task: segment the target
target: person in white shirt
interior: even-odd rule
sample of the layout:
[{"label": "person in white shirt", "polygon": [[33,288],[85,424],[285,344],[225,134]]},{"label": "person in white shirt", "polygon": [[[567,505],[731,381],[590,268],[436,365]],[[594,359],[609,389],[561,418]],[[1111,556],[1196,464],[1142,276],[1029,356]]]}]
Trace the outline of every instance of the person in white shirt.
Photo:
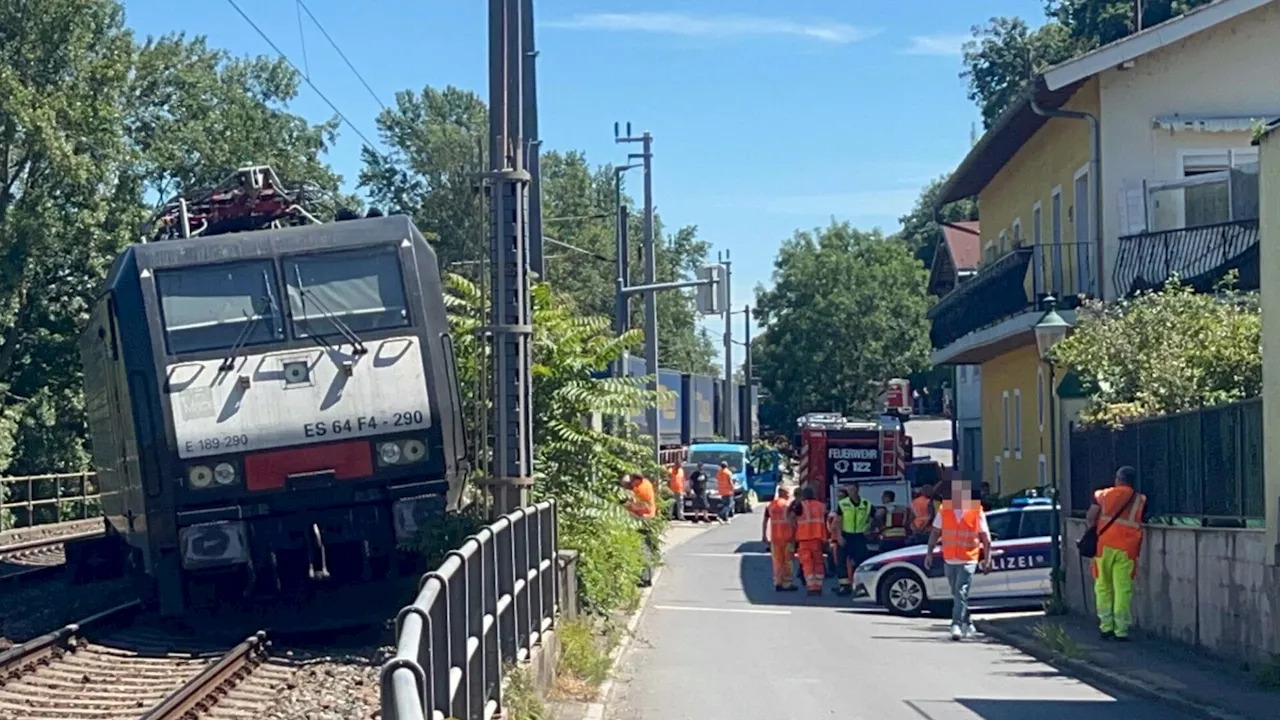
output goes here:
[{"label": "person in white shirt", "polygon": [[953,479],[949,484],[949,498],[944,500],[935,518],[924,561],[926,569],[932,567],[934,550],[941,540],[946,575],[953,599],[952,621],[950,632],[952,640],[972,637],[975,633],[968,607],[969,591],[974,573],[980,568],[984,573],[991,570],[991,537],[985,514],[980,503],[972,497],[972,489],[968,481]]}]

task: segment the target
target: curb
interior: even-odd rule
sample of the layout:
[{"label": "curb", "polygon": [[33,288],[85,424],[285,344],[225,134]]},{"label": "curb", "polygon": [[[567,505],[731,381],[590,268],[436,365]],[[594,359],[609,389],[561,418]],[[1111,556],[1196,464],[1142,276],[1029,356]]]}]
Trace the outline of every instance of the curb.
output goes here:
[{"label": "curb", "polygon": [[1152,700],[1191,716],[1214,720],[1258,720],[1250,716],[1245,716],[1215,705],[1201,698],[1189,695],[1175,688],[1146,682],[1123,674],[1113,667],[1096,666],[1085,661],[1065,657],[1049,649],[1022,633],[995,628],[990,622],[978,620],[974,623],[977,629],[985,635],[1085,681],[1111,690]]},{"label": "curb", "polygon": [[[666,564],[659,564],[653,572],[649,585],[642,590],[636,609],[629,619],[622,639],[609,655],[611,674],[599,687],[596,700],[588,704],[583,720],[604,720],[606,707],[610,699],[615,683],[614,674],[617,670],[621,659],[629,649],[641,620],[648,608],[648,602],[653,591],[657,586]],[[714,526],[708,526],[677,543],[664,548],[661,558],[665,558],[666,553],[678,546],[692,537],[701,534]]]}]

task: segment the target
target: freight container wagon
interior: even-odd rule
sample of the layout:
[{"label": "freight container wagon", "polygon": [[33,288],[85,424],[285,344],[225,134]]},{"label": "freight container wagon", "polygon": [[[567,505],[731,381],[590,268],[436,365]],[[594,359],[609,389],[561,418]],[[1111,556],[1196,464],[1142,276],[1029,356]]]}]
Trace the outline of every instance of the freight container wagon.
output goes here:
[{"label": "freight container wagon", "polygon": [[685,397],[682,374],[677,371],[660,369],[658,374],[659,388],[665,392],[666,397],[660,399],[658,416],[659,444],[663,447],[676,447],[685,445],[684,439]]},{"label": "freight container wagon", "polygon": [[683,377],[685,403],[683,440],[686,445],[702,440],[710,439],[715,436],[715,379],[706,375],[686,374]]}]

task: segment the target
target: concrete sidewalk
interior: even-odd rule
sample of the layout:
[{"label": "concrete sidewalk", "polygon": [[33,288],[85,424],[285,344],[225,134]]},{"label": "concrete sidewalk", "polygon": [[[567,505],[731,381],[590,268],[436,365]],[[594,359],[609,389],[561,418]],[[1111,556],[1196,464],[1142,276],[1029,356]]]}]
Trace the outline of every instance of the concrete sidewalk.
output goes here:
[{"label": "concrete sidewalk", "polygon": [[[1167,640],[1137,631],[1129,643],[1101,640],[1094,619],[1077,614],[1049,617],[1037,612],[1008,615],[977,615],[974,622],[980,631],[994,639],[1015,647],[1086,681],[1162,702],[1190,715],[1221,720],[1275,720],[1280,702],[1280,692],[1263,689],[1256,681],[1256,670],[1225,662]],[[1036,628],[1059,626],[1065,633],[1067,649],[1050,649],[1043,630]],[[1048,634],[1062,640],[1055,629]]]}]

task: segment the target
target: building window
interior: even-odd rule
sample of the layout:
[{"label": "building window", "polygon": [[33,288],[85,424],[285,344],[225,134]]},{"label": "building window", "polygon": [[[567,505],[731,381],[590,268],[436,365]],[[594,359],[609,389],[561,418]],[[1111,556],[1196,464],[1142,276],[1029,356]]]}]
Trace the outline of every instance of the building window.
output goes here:
[{"label": "building window", "polygon": [[1052,257],[1049,263],[1051,284],[1051,292],[1057,296],[1061,296],[1064,285],[1064,273],[1062,249],[1063,232],[1062,191],[1060,186],[1054,188],[1051,193],[1051,229]]},{"label": "building window", "polygon": [[[1228,222],[1232,219],[1232,208],[1228,181],[1190,186],[1184,189],[1184,228]],[[1225,150],[1186,151],[1181,157],[1182,177],[1188,178],[1222,172],[1245,165],[1258,162],[1257,147]]]},{"label": "building window", "polygon": [[984,256],[983,260],[984,264],[989,265],[995,261],[997,253],[996,246],[994,241],[989,241],[985,244],[984,251]]},{"label": "building window", "polygon": [[1048,478],[1046,457],[1043,453],[1038,456],[1038,485],[1040,488],[1044,488],[1048,486]]},{"label": "building window", "polygon": [[1003,451],[1004,457],[1009,457],[1011,446],[1011,419],[1010,396],[1008,390],[1002,392],[1003,426]]},{"label": "building window", "polygon": [[967,367],[962,365],[958,369],[958,377],[959,383],[963,384],[967,384]]},{"label": "building window", "polygon": [[1038,367],[1037,374],[1037,417],[1039,430],[1043,432],[1045,424],[1045,387],[1043,369]]},{"label": "building window", "polygon": [[999,254],[1003,256],[1009,251],[1008,240],[1008,233],[1006,230],[1002,230],[998,235]]},{"label": "building window", "polygon": [[981,378],[981,366],[975,365],[973,368],[972,378],[974,382],[979,382]]},{"label": "building window", "polygon": [[1001,494],[1002,490],[1002,460],[1001,456],[997,455],[994,457],[992,490],[997,496]]},{"label": "building window", "polygon": [[1012,242],[1014,248],[1022,247],[1023,243],[1022,228],[1022,222],[1020,217],[1015,219],[1012,225]]},{"label": "building window", "polygon": [[1044,252],[1042,246],[1042,206],[1040,202],[1036,202],[1033,207],[1032,219],[1033,269],[1033,293],[1037,298],[1044,293]]},{"label": "building window", "polygon": [[1020,389],[1015,389],[1013,398],[1014,410],[1014,421],[1013,425],[1014,439],[1014,451],[1017,459],[1021,459],[1022,455],[1022,427],[1021,396]]}]

